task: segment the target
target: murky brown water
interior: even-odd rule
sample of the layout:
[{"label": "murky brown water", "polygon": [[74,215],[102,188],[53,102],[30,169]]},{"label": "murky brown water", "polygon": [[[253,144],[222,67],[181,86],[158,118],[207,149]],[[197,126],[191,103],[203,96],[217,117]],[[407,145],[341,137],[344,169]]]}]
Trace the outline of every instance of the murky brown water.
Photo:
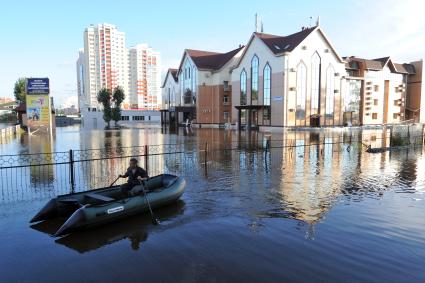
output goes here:
[{"label": "murky brown water", "polygon": [[[305,147],[301,145],[343,134],[337,131],[330,134],[303,132],[271,135],[272,140],[289,139],[299,147],[272,148],[269,153],[243,149],[211,155],[208,174],[186,174],[187,188],[180,202],[172,206],[155,211],[163,223],[153,227],[148,216],[142,215],[96,229],[76,233],[57,239],[48,235],[61,223],[55,222],[43,223],[30,226],[28,221],[47,199],[41,199],[0,203],[0,282],[269,282],[425,282],[425,155],[422,147],[379,154],[368,154],[360,147],[329,143]],[[201,148],[206,139],[218,147],[243,139],[255,144],[260,143],[270,135],[256,134],[248,136],[222,130],[199,130],[187,135],[164,135],[158,130],[125,130],[118,135],[92,132],[81,135],[78,129],[69,128],[57,136],[53,147],[59,150],[80,144],[102,147],[106,142],[113,146],[118,142],[130,146],[140,141],[163,141],[157,143],[195,142]],[[17,142],[1,148],[14,148],[26,149]]]}]

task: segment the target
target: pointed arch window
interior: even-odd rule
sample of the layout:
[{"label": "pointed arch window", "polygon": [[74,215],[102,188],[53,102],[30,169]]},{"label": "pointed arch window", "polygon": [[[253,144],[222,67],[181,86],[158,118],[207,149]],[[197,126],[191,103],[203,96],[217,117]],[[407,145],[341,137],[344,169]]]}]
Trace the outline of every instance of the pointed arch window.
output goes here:
[{"label": "pointed arch window", "polygon": [[257,56],[255,54],[251,62],[251,104],[252,104],[256,105],[258,101],[258,87],[259,67],[259,60]]},{"label": "pointed arch window", "polygon": [[312,66],[311,70],[312,74],[311,91],[311,114],[319,114],[320,93],[320,89],[321,67],[321,59],[318,53],[316,51],[313,55],[312,60]]},{"label": "pointed arch window", "polygon": [[197,85],[196,78],[196,70],[194,66],[192,69],[192,97],[193,103],[196,103]]},{"label": "pointed arch window", "polygon": [[335,75],[334,69],[332,65],[330,65],[327,70],[326,91],[326,101],[325,114],[327,118],[333,118],[334,114],[334,99],[335,93],[334,95],[335,89]]},{"label": "pointed arch window", "polygon": [[240,75],[240,105],[246,105],[247,99],[247,74],[245,70],[242,70],[241,74]]},{"label": "pointed arch window", "polygon": [[270,105],[271,95],[271,68],[269,64],[267,63],[263,71],[263,105]]},{"label": "pointed arch window", "polygon": [[296,119],[301,120],[305,119],[306,113],[306,93],[307,89],[306,86],[307,72],[305,64],[302,62],[298,65],[297,70],[297,76],[296,83],[297,81],[296,103]]}]

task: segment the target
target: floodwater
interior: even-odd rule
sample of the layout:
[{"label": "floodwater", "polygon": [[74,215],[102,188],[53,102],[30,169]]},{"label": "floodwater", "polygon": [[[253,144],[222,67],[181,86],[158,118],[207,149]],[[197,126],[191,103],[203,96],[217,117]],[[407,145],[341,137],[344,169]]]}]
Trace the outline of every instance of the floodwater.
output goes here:
[{"label": "floodwater", "polygon": [[[0,203],[0,282],[7,282],[425,282],[425,152],[421,145],[397,151],[374,154],[366,153],[361,146],[327,143],[320,145],[305,146],[318,137],[340,136],[341,132],[314,133],[308,132],[273,134],[256,133],[250,136],[219,130],[198,129],[190,133],[165,134],[159,129],[128,129],[116,134],[106,134],[100,131],[81,132],[78,127],[59,129],[51,146],[56,150],[118,146],[132,146],[138,144],[197,142],[201,148],[205,140],[218,146],[243,140],[260,144],[265,139],[277,140],[291,138],[297,147],[274,147],[268,152],[240,149],[210,156],[210,166],[206,174],[184,174],[188,185],[180,201],[174,205],[155,211],[162,224],[153,226],[148,215],[141,215],[95,229],[78,232],[59,238],[49,236],[61,224],[56,221],[31,225],[27,222],[49,198]],[[28,152],[31,148],[24,136],[17,140],[0,146],[1,152]]]}]

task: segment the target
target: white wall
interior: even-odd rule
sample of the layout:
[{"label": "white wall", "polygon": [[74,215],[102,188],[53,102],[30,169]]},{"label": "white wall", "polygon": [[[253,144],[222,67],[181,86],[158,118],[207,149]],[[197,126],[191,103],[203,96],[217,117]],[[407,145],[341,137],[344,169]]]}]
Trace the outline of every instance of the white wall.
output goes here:
[{"label": "white wall", "polygon": [[[180,94],[180,89],[178,84],[174,79],[171,73],[167,71],[166,79],[164,83],[164,87],[162,89],[162,100],[161,109],[169,109],[169,107],[173,107],[180,104],[181,99]],[[168,101],[168,93],[170,93],[170,101]]]}]

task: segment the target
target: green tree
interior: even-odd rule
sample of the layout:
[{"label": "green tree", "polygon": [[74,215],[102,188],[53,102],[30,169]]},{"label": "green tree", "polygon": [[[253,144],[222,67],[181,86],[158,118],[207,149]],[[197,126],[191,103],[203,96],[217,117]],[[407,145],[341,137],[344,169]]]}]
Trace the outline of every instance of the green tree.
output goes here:
[{"label": "green tree", "polygon": [[110,90],[106,88],[102,88],[98,93],[97,98],[98,102],[102,104],[103,108],[103,118],[106,123],[108,128],[110,127],[110,122],[112,119],[112,112],[111,103],[112,95]]},{"label": "green tree", "polygon": [[114,120],[115,124],[116,127],[119,120],[121,120],[121,105],[125,98],[125,94],[123,90],[120,86],[119,86],[115,88],[112,95],[112,100],[114,104],[114,106],[112,109],[112,120]]},{"label": "green tree", "polygon": [[15,82],[14,89],[14,93],[16,101],[20,104],[20,103],[24,103],[26,100],[26,78],[20,78]]}]

